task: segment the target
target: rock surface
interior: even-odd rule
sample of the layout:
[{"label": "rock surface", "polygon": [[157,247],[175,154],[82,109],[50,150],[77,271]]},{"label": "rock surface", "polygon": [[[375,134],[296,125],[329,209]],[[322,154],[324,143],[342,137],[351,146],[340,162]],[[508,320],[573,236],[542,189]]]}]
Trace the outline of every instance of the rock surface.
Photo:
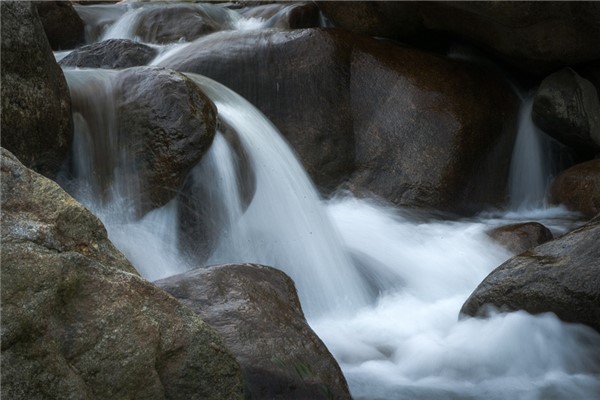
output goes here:
[{"label": "rock surface", "polygon": [[241,364],[251,399],[350,399],[346,382],[339,367],[325,346],[305,321],[293,283],[285,274],[270,267],[248,264],[235,265],[225,265],[196,269],[183,274],[155,282],[160,287],[173,295],[196,312],[223,336],[225,342]]},{"label": "rock surface", "polygon": [[563,69],[552,74],[543,80],[535,95],[533,104],[532,117],[537,126],[556,139],[566,145],[574,148],[583,154],[593,155],[600,151],[600,99],[596,87],[588,80],[583,78],[571,69]]},{"label": "rock surface", "polygon": [[320,23],[320,16],[319,9],[314,3],[302,2],[296,2],[287,4],[277,3],[260,5],[248,8],[240,11],[243,16],[247,18],[259,18],[266,21],[264,27],[271,27],[283,29],[298,29],[318,27]]},{"label": "rock surface", "polygon": [[486,305],[492,305],[502,310],[524,310],[532,314],[548,312],[553,312],[564,321],[586,324],[600,331],[600,246],[600,221],[596,221],[510,259],[487,276],[466,301],[460,313],[472,316],[486,315]]},{"label": "rock surface", "polygon": [[62,67],[95,68],[120,69],[138,66],[147,65],[157,54],[157,50],[144,44],[125,39],[112,39],[84,46],[73,51],[63,58],[59,63]]},{"label": "rock surface", "polygon": [[583,213],[586,217],[591,218],[600,212],[600,159],[595,159],[574,166],[561,173],[553,182],[550,189],[550,201],[555,204],[564,204],[570,209]]},{"label": "rock surface", "polygon": [[106,399],[124,398],[131,399],[242,399],[244,388],[239,366],[224,346],[220,337],[194,313],[166,293],[131,272],[133,268],[106,238],[106,232],[99,221],[52,182],[25,168],[11,153],[2,150],[2,318],[2,398],[21,400],[81,398]]},{"label": "rock surface", "polygon": [[84,34],[84,23],[75,10],[70,1],[37,1],[36,5],[40,18],[51,47],[54,50],[62,50],[71,49],[83,43],[85,39]]},{"label": "rock surface", "polygon": [[70,97],[67,85],[61,70],[55,60],[33,3],[23,2],[1,1],[2,22],[1,27],[1,58],[2,146],[14,153],[25,165],[49,177],[54,177],[67,156],[71,143],[73,132]]},{"label": "rock surface", "polygon": [[542,224],[535,222],[525,222],[527,223],[510,224],[493,229],[487,234],[494,240],[512,252],[518,254],[549,241],[553,239],[553,235],[551,231]]},{"label": "rock surface", "polygon": [[220,32],[195,41],[188,48],[164,61],[163,66],[206,75],[230,87],[258,107],[277,127],[288,140],[317,186],[326,191],[334,189],[348,180],[354,192],[370,191],[399,205],[435,207],[448,211],[472,210],[473,204],[502,203],[514,138],[517,106],[515,96],[499,77],[470,65],[446,60],[426,53],[371,39],[362,38],[337,29],[308,29],[283,32],[274,30],[262,32]]}]

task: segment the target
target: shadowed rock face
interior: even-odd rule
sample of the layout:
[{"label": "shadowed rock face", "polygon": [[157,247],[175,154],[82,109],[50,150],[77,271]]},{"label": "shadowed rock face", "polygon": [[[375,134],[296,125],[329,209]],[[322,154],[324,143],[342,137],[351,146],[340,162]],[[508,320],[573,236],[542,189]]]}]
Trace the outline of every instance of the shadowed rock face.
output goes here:
[{"label": "shadowed rock face", "polygon": [[2,203],[2,352],[2,397],[19,400],[80,398],[175,399],[243,399],[243,384],[239,365],[223,345],[220,337],[194,313],[166,293],[136,275],[132,266],[109,242],[104,228],[98,219],[64,192],[53,182],[24,167],[13,155],[3,149],[1,161]]},{"label": "shadowed rock face", "polygon": [[570,209],[583,213],[586,217],[591,218],[600,212],[600,159],[595,159],[574,166],[561,173],[553,182],[550,191],[550,201],[555,204],[564,204]]},{"label": "shadowed rock face", "polygon": [[500,266],[484,279],[463,305],[460,313],[472,316],[486,315],[486,305],[492,305],[502,310],[524,310],[531,313],[553,312],[563,321],[587,324],[600,332],[600,246],[600,221],[595,221],[554,240],[512,258]]},{"label": "shadowed rock face", "polygon": [[285,32],[273,30],[262,32],[222,32],[196,41],[183,51],[162,62],[167,67],[206,75],[232,88],[254,104],[269,117],[288,140],[317,186],[328,191],[348,181],[354,192],[370,191],[399,205],[437,208],[448,211],[468,211],[483,203],[499,204],[504,201],[504,191],[514,137],[517,106],[515,96],[499,77],[473,66],[440,58],[423,52],[355,35],[336,29],[307,29]]},{"label": "shadowed rock face", "polygon": [[198,269],[155,282],[160,287],[170,293],[195,311],[210,325],[222,335],[228,348],[234,353],[243,370],[250,398],[289,399],[350,399],[347,385],[339,367],[325,346],[305,321],[293,283],[285,274],[271,267],[249,264],[235,265],[231,264]]},{"label": "shadowed rock face", "polygon": [[151,61],[157,54],[156,50],[146,45],[126,39],[111,39],[105,41],[84,46],[73,51],[63,58],[59,63],[62,67],[95,68],[120,69],[138,66],[145,65]]},{"label": "shadowed rock face", "polygon": [[507,225],[495,228],[487,234],[498,243],[514,253],[519,254],[531,248],[535,247],[553,239],[551,231],[542,224],[535,222],[524,223]]},{"label": "shadowed rock face", "polygon": [[72,5],[70,1],[36,1],[36,6],[43,26],[51,47],[54,50],[62,50],[74,48],[84,42],[84,24]]},{"label": "shadowed rock face", "polygon": [[67,84],[60,68],[56,62],[33,3],[4,1],[1,4],[2,23],[1,28],[1,50],[2,146],[12,152],[27,166],[53,179],[66,157],[71,144],[73,130],[70,99]]}]

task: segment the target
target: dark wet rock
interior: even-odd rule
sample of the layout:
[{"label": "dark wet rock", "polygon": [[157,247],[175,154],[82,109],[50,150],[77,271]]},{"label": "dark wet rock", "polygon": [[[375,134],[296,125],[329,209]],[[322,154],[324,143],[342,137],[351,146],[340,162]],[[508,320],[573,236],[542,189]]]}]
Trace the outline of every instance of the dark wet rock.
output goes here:
[{"label": "dark wet rock", "polygon": [[586,324],[600,331],[600,246],[600,223],[596,221],[510,259],[487,276],[466,301],[460,313],[472,316],[486,315],[488,304],[502,310],[524,310],[532,314],[552,312],[564,321]]},{"label": "dark wet rock", "polygon": [[600,159],[595,159],[574,166],[561,173],[553,182],[550,191],[550,201],[555,204],[565,204],[569,209],[580,212],[590,218],[600,212]]},{"label": "dark wet rock", "polygon": [[[98,98],[105,87],[101,85],[95,88],[92,81],[80,86],[72,85],[74,111],[83,116],[79,128],[91,138],[90,146],[94,149],[92,166],[95,189],[99,198],[107,198],[109,190],[116,184],[129,191],[133,205],[140,216],[165,204],[176,196],[192,168],[197,164],[212,142],[216,129],[216,108],[195,83],[182,74],[171,70],[152,67],[137,67],[114,72],[109,81],[112,86],[103,105],[108,108],[105,113],[98,113],[99,105],[90,101],[90,92],[98,91]],[[106,122],[111,118],[115,119],[113,126]],[[127,157],[121,156],[127,148]]]},{"label": "dark wet rock", "polygon": [[356,192],[367,190],[400,206],[431,208],[447,212],[469,213],[491,205],[499,206],[505,202],[507,181],[516,130],[517,99],[502,77],[475,65],[445,59],[423,52],[371,39],[354,39],[354,49],[352,54],[351,89],[353,125],[355,140],[355,172],[350,179],[350,187]]},{"label": "dark wet rock", "polygon": [[236,265],[225,265],[196,269],[183,274],[155,282],[160,287],[173,295],[196,312],[210,325],[222,335],[226,344],[241,364],[248,389],[250,398],[289,399],[350,399],[347,385],[339,367],[325,346],[305,321],[292,280],[283,273],[270,267],[248,264]]},{"label": "dark wet rock", "polygon": [[582,154],[593,155],[600,151],[600,101],[597,89],[590,81],[582,77],[573,70],[566,68],[552,74],[543,80],[534,98],[532,117],[537,126],[562,143],[575,149]]},{"label": "dark wet rock", "polygon": [[307,29],[284,32],[274,30],[262,32],[220,32],[198,40],[183,51],[164,61],[163,65],[179,70],[207,75],[233,89],[259,108],[276,126],[288,140],[313,180],[321,189],[332,190],[351,178],[350,186],[355,192],[370,191],[400,205],[437,207],[446,211],[469,210],[486,203],[500,204],[504,201],[504,190],[513,143],[517,109],[516,98],[500,77],[473,66],[432,56],[426,53],[371,39],[367,39],[336,29]]},{"label": "dark wet rock", "polygon": [[70,1],[36,1],[37,10],[52,50],[62,50],[71,49],[83,43],[85,39],[84,34],[84,24]]},{"label": "dark wet rock", "polygon": [[67,156],[71,143],[73,132],[70,97],[67,85],[62,72],[55,60],[33,3],[4,1],[1,4],[2,23],[1,28],[1,48],[2,146],[14,153],[25,165],[49,177],[54,177]]},{"label": "dark wet rock", "polygon": [[511,2],[470,2],[460,1],[444,2],[440,1],[424,2],[332,2],[324,1],[318,3],[323,12],[337,25],[364,35],[407,40],[418,40],[425,30],[445,36],[454,35],[480,47],[525,71],[536,73],[547,73],[562,67],[600,58],[600,47],[596,45],[600,40],[600,5],[595,2],[539,2],[533,1]]},{"label": "dark wet rock", "polygon": [[137,66],[147,65],[157,54],[157,50],[149,46],[140,43],[125,39],[111,39],[108,40],[84,46],[73,51],[63,58],[59,63],[63,67],[92,68],[122,69]]},{"label": "dark wet rock", "polygon": [[209,4],[205,4],[198,6],[191,4],[172,4],[159,7],[152,7],[142,10],[139,15],[139,19],[135,28],[135,34],[146,42],[157,43],[162,44],[176,42],[180,40],[191,41],[203,35],[230,27],[226,11],[220,7]]},{"label": "dark wet rock", "polygon": [[536,222],[525,222],[527,223],[510,224],[493,229],[487,234],[495,241],[512,252],[518,254],[549,241],[553,239],[553,234],[548,228],[541,224]]},{"label": "dark wet rock", "polygon": [[319,27],[320,21],[320,14],[319,9],[314,3],[302,2],[296,3],[278,3],[254,6],[240,11],[243,16],[247,18],[258,18],[265,21],[265,27],[271,27],[285,29],[301,29],[306,28]]},{"label": "dark wet rock", "polygon": [[26,168],[9,152],[2,150],[2,292],[2,358],[2,398],[18,400],[84,398],[221,399],[228,398],[243,399],[243,383],[239,366],[218,335],[193,312],[163,291],[133,273],[133,267],[108,241],[104,227],[93,215],[69,196],[53,182]]}]

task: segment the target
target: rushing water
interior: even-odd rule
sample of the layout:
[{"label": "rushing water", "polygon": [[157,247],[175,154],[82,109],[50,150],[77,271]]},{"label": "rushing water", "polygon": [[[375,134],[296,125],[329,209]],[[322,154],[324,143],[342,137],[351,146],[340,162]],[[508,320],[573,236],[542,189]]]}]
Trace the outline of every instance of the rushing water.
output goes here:
[{"label": "rushing water", "polygon": [[[540,142],[517,140],[512,173],[513,211],[460,221],[445,221],[424,215],[416,215],[369,200],[343,196],[326,201],[321,200],[295,156],[269,121],[249,103],[223,86],[204,77],[189,74],[217,105],[220,119],[231,127],[248,157],[255,183],[253,200],[244,207],[235,150],[222,131],[217,134],[211,148],[193,172],[199,180],[214,180],[211,195],[218,201],[220,230],[213,252],[206,264],[233,262],[258,262],[278,267],[293,277],[309,322],[339,361],[356,399],[562,399],[594,399],[600,397],[600,335],[588,327],[560,322],[553,314],[534,316],[521,312],[495,315],[487,319],[458,319],[458,311],[467,297],[488,273],[512,255],[489,240],[487,229],[516,221],[541,220],[556,233],[564,232],[574,221],[574,216],[560,208],[544,208],[543,200],[549,172],[542,157],[527,157]],[[177,199],[137,219],[130,201],[135,183],[120,179],[116,170],[114,183],[100,202],[98,172],[109,165],[127,165],[127,155],[114,148],[113,72],[97,70],[66,70],[66,75],[73,97],[76,130],[72,163],[73,175],[62,183],[103,220],[113,241],[145,277],[154,280],[197,266],[178,247]],[[535,188],[530,198],[526,187]],[[160,59],[170,57],[166,51]]]}]

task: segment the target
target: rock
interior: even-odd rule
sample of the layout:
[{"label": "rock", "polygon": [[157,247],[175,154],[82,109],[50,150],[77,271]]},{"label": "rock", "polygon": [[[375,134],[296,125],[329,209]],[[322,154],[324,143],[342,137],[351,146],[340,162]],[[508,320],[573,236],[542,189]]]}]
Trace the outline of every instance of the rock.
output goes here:
[{"label": "rock", "polygon": [[442,211],[469,214],[487,206],[501,206],[505,201],[508,175],[515,137],[518,106],[516,97],[503,78],[481,67],[463,62],[444,59],[424,52],[371,39],[353,38],[351,80],[352,115],[355,140],[355,171],[348,183],[354,192],[369,191],[390,201],[399,206],[428,208]]},{"label": "rock", "polygon": [[297,153],[305,168],[319,187],[331,190],[346,178],[353,168],[353,144],[349,89],[350,71],[349,65],[350,53],[350,44],[340,39],[341,32],[309,29],[289,31],[268,30],[264,31],[223,31],[198,39],[182,51],[163,61],[160,65],[181,71],[198,73],[209,77],[227,86],[241,95],[263,112],[283,134]]},{"label": "rock", "polygon": [[140,11],[135,29],[135,35],[145,42],[157,43],[162,44],[176,42],[180,40],[190,41],[209,33],[224,29],[230,29],[227,11],[220,7],[209,4],[198,5],[186,4],[170,4],[157,7],[151,7]]},{"label": "rock", "polygon": [[551,203],[566,205],[569,209],[580,212],[585,216],[591,218],[600,212],[600,159],[595,159],[574,166],[561,173],[553,182],[551,186],[549,198]]},{"label": "rock", "polygon": [[266,21],[264,26],[285,29],[301,29],[306,28],[319,27],[320,23],[320,14],[319,9],[314,3],[303,2],[284,4],[278,3],[255,6],[239,11],[246,18],[257,18]]},{"label": "rock", "polygon": [[84,29],[84,23],[75,10],[70,1],[38,1],[36,5],[43,27],[53,50],[62,50],[71,49],[85,42]]},{"label": "rock", "polygon": [[517,108],[516,98],[501,78],[473,66],[440,58],[418,51],[371,39],[366,39],[335,29],[309,29],[286,32],[220,32],[198,40],[183,51],[164,61],[163,66],[208,76],[230,87],[258,107],[277,127],[288,140],[317,186],[328,192],[350,179],[350,188],[356,192],[371,191],[399,205],[430,207],[451,211],[473,210],[483,204],[500,204],[504,201],[506,182],[514,138]]},{"label": "rock", "polygon": [[535,222],[527,222],[523,223],[505,225],[491,230],[487,233],[492,239],[515,254],[519,254],[527,250],[549,241],[553,239],[552,232],[542,224]]},{"label": "rock", "polygon": [[[212,142],[216,128],[216,108],[193,81],[182,74],[166,69],[151,67],[136,67],[119,71],[109,81],[113,87],[102,105],[107,108],[105,114],[98,116],[99,104],[90,103],[90,93],[100,92],[92,80],[82,85],[71,85],[75,111],[82,115],[87,124],[81,124],[80,130],[90,129],[94,150],[94,163],[91,168],[99,195],[104,195],[115,184],[131,191],[135,208],[140,216],[157,207],[164,205],[178,193],[188,173],[199,161]],[[115,118],[112,128],[102,121]],[[139,194],[132,189],[137,186]],[[121,156],[126,148],[126,157]]]},{"label": "rock", "polygon": [[12,152],[27,166],[49,177],[54,177],[67,156],[71,143],[73,133],[71,105],[67,84],[60,68],[56,62],[33,3],[14,1],[1,1],[2,22],[1,27],[1,86],[2,110],[1,114],[2,126],[2,146]]},{"label": "rock", "polygon": [[102,224],[82,206],[75,202],[54,183],[27,169],[9,152],[2,150],[2,296],[2,336],[1,397],[14,400],[85,398],[104,399],[126,398],[179,399],[243,399],[243,383],[239,366],[224,346],[220,337],[189,309],[155,286],[130,272],[134,269],[109,242]]},{"label": "rock", "polygon": [[515,2],[490,1],[480,2],[451,1],[413,2],[337,2],[319,1],[318,5],[327,17],[340,26],[363,35],[384,37],[403,40],[419,40],[426,32],[437,33],[440,41],[450,35],[459,37],[488,51],[522,70],[537,74],[548,73],[562,67],[600,58],[600,47],[596,45],[600,40],[600,6],[595,2],[562,2],[542,3],[533,1]]},{"label": "rock", "polygon": [[147,65],[157,54],[157,50],[144,44],[125,39],[112,39],[84,46],[70,53],[58,63],[63,67],[92,68],[120,69],[138,66]]},{"label": "rock", "polygon": [[497,268],[483,280],[463,305],[460,313],[472,316],[485,315],[487,305],[492,305],[502,310],[524,310],[532,314],[553,312],[563,321],[586,324],[600,332],[600,246],[600,222],[595,222],[584,226],[565,235],[512,258]]},{"label": "rock", "polygon": [[564,144],[574,148],[583,154],[592,155],[600,151],[600,101],[597,90],[591,82],[577,74],[573,69],[565,68],[548,76],[542,82],[534,97],[532,117],[537,126],[548,134]]},{"label": "rock", "polygon": [[196,269],[186,273],[155,282],[160,287],[173,295],[196,312],[222,335],[228,347],[235,355],[242,367],[250,397],[260,399],[350,399],[347,385],[339,367],[325,346],[305,321],[292,280],[283,273],[270,267],[248,264],[235,265],[224,265]]}]

